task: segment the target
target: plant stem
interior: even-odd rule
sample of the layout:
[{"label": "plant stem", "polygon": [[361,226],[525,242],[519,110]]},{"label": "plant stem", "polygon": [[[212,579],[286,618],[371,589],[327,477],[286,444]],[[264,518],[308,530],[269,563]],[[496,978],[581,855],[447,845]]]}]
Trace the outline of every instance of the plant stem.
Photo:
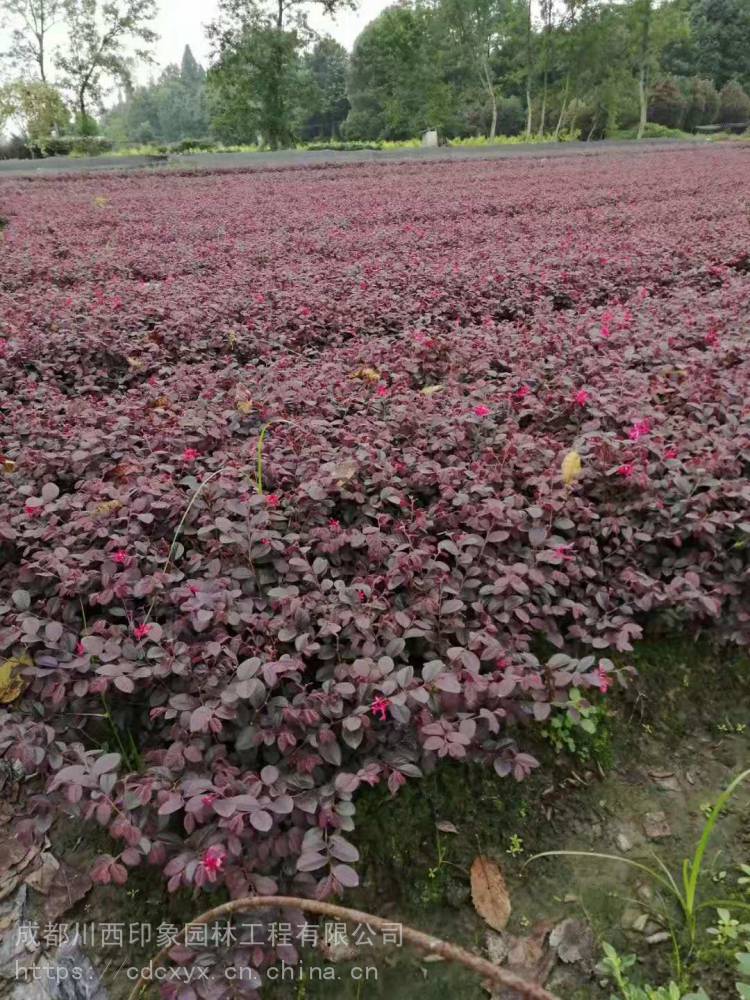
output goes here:
[{"label": "plant stem", "polygon": [[[458,963],[497,985],[516,992],[524,1000],[560,1000],[538,984],[522,979],[487,960],[471,953],[462,948],[407,926],[401,925],[402,939],[420,950]],[[353,923],[364,924],[379,930],[392,930],[393,922],[372,914],[321,901],[289,896],[258,896],[228,902],[204,913],[191,921],[189,926],[208,924],[232,913],[257,909],[280,908],[295,908]],[[152,969],[167,958],[171,949],[184,938],[186,927],[150,961],[148,968]],[[147,982],[142,976],[135,985],[127,1000],[137,1000]]]}]

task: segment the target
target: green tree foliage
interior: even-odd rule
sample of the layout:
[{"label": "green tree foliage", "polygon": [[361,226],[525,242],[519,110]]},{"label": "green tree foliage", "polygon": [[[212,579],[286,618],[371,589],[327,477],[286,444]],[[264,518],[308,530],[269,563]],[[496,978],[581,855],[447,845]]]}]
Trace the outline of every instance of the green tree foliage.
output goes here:
[{"label": "green tree foliage", "polygon": [[330,37],[323,37],[314,44],[313,48],[302,56],[299,137],[307,141],[315,139],[335,139],[339,137],[341,126],[349,111],[349,103],[346,93],[346,79],[348,64],[348,55],[344,47]]},{"label": "green tree foliage", "polygon": [[710,79],[720,88],[735,78],[746,88],[750,88],[750,2],[746,0],[694,0],[690,14],[693,39],[694,71]]},{"label": "green tree foliage", "polygon": [[208,75],[209,98],[213,128],[220,138],[237,142],[255,141],[256,137],[273,149],[294,142],[299,117],[298,96],[305,83],[301,54],[313,39],[305,16],[312,7],[319,7],[332,15],[341,8],[354,6],[353,0],[219,0],[219,16],[209,27],[208,31],[213,47],[214,60]]},{"label": "green tree foliage", "polygon": [[169,143],[191,139],[203,139],[209,135],[210,127],[207,103],[205,70],[196,61],[189,47],[185,47],[181,65],[167,66],[156,81],[146,86],[133,88],[103,119],[103,128],[106,135],[123,144],[156,142]]},{"label": "green tree foliage", "polygon": [[157,38],[149,26],[156,13],[155,0],[64,0],[65,19],[68,32],[68,44],[58,55],[57,64],[63,79],[63,85],[73,94],[80,130],[85,133],[91,119],[90,107],[93,103],[101,101],[105,80],[113,78],[130,85],[132,63],[137,59],[146,60],[150,57],[148,48]]},{"label": "green tree foliage", "polygon": [[718,119],[721,123],[740,123],[750,121],[750,98],[737,80],[731,80],[726,83],[720,92],[720,101]]},{"label": "green tree foliage", "polygon": [[694,77],[684,81],[684,92],[686,100],[685,116],[683,126],[687,130],[692,130],[697,126],[706,125],[714,122],[718,113],[720,101],[719,94],[711,80],[698,77]]},{"label": "green tree foliage", "polygon": [[70,114],[59,92],[54,87],[41,81],[17,81],[0,88],[0,133],[7,124],[11,124],[20,130],[27,145],[30,149],[44,152],[56,133],[63,133],[67,130],[70,119]]},{"label": "green tree foliage", "polygon": [[655,82],[650,91],[648,107],[648,120],[672,128],[682,128],[688,107],[688,99],[676,79],[672,78],[667,78]]}]

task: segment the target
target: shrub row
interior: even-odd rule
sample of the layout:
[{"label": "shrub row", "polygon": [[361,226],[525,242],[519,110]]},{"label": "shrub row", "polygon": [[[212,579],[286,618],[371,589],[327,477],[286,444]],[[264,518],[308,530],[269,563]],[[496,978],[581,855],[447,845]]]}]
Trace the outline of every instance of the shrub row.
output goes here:
[{"label": "shrub row", "polygon": [[[0,297],[0,648],[29,686],[0,713],[0,757],[47,783],[28,797],[18,836],[41,836],[61,811],[74,810],[110,831],[114,847],[95,867],[98,880],[120,882],[141,862],[161,866],[170,886],[227,887],[231,895],[280,889],[326,897],[357,883],[353,798],[362,786],[385,782],[392,791],[445,758],[478,760],[520,780],[536,765],[525,732],[569,708],[572,685],[596,701],[627,676],[627,654],[656,610],[743,644],[749,637],[747,540],[750,535],[747,324],[750,311],[746,225],[734,203],[747,171],[743,150],[727,147],[669,154],[204,175],[137,176],[0,182],[6,215]],[[258,947],[242,962],[261,969],[272,953]]]}]

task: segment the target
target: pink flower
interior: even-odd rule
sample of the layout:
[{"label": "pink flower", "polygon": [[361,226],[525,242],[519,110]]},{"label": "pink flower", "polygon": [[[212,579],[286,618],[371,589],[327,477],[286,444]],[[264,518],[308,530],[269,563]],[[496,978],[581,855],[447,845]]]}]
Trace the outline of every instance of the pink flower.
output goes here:
[{"label": "pink flower", "polygon": [[606,694],[611,685],[611,681],[605,669],[601,664],[598,669],[599,689],[602,694]]},{"label": "pink flower", "polygon": [[86,651],[81,640],[76,645],[75,650],[75,654],[80,657],[85,655]]},{"label": "pink flower", "polygon": [[257,293],[254,297],[256,303],[261,304],[265,303],[265,297],[263,293]]},{"label": "pink flower", "polygon": [[366,601],[367,597],[366,593],[362,590],[358,590],[357,592],[358,596],[360,602],[363,603]]},{"label": "pink flower", "polygon": [[183,461],[190,462],[195,461],[199,457],[199,453],[196,449],[192,448],[186,448],[183,453],[182,457]]},{"label": "pink flower", "polygon": [[583,407],[585,406],[589,398],[589,393],[586,389],[582,388],[575,394],[574,399],[575,402],[578,406]]},{"label": "pink flower", "polygon": [[632,464],[628,463],[620,466],[617,470],[617,474],[625,478],[629,478],[633,475],[634,471],[634,467]]},{"label": "pink flower", "polygon": [[377,396],[383,398],[389,396],[389,389],[385,386],[379,386],[376,392]]},{"label": "pink flower", "polygon": [[371,706],[371,712],[382,721],[386,720],[390,703],[389,699],[381,696],[374,700]]},{"label": "pink flower", "polygon": [[25,514],[30,517],[35,517],[40,516],[43,512],[43,507],[34,505],[27,503],[24,508]]},{"label": "pink flower", "polygon": [[279,495],[275,494],[271,494],[266,496],[266,502],[268,506],[274,508],[278,507],[280,500]]},{"label": "pink flower", "polygon": [[575,558],[573,554],[569,551],[572,547],[571,543],[559,546],[553,550],[553,554],[563,560],[571,560]]},{"label": "pink flower", "polygon": [[490,409],[485,405],[480,404],[475,407],[473,411],[476,416],[480,417],[484,417],[490,414]]},{"label": "pink flower", "polygon": [[215,882],[219,873],[222,871],[227,857],[226,853],[221,847],[210,847],[204,854],[201,862],[209,881]]},{"label": "pink flower", "polygon": [[116,564],[125,566],[129,564],[130,558],[127,552],[123,550],[116,550],[112,556],[113,560]]},{"label": "pink flower", "polygon": [[501,656],[496,661],[496,668],[501,671],[506,670],[510,665],[509,661],[505,657]]},{"label": "pink flower", "polygon": [[340,523],[338,519],[333,518],[329,520],[328,525],[331,530],[336,531],[340,529]]},{"label": "pink flower", "polygon": [[670,460],[678,458],[678,452],[676,448],[670,448],[665,452],[664,457],[666,460]]},{"label": "pink flower", "polygon": [[522,399],[529,395],[531,391],[530,387],[528,385],[524,384],[516,391],[515,395],[518,399]]},{"label": "pink flower", "polygon": [[202,796],[201,802],[206,807],[210,807],[216,799],[218,797],[214,794],[209,794]]},{"label": "pink flower", "polygon": [[629,433],[630,440],[636,441],[649,433],[651,429],[650,422],[647,420],[643,420],[639,421],[636,421]]},{"label": "pink flower", "polygon": [[715,329],[711,329],[708,333],[705,338],[705,343],[709,346],[714,346],[718,345],[719,340],[718,333]]},{"label": "pink flower", "polygon": [[134,628],[133,633],[134,637],[139,641],[144,638],[150,633],[152,626],[149,624],[143,624]]}]

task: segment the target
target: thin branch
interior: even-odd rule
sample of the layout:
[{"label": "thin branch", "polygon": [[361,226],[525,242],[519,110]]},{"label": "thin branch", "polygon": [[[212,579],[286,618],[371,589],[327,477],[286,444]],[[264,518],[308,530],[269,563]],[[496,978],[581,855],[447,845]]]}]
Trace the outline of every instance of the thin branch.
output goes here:
[{"label": "thin branch", "polygon": [[[524,980],[487,960],[473,954],[460,947],[401,924],[402,939],[420,950],[460,964],[497,985],[515,991],[522,1000],[560,1000],[555,996],[538,984]],[[354,923],[366,924],[375,929],[392,930],[394,922],[369,913],[316,900],[286,896],[258,896],[232,901],[211,909],[190,922],[189,926],[209,924],[229,914],[255,909],[284,908],[300,909]],[[147,966],[152,969],[165,961],[172,947],[182,941],[187,928],[183,928],[179,935],[156,955]],[[142,975],[131,992],[127,1000],[137,1000],[143,989],[149,984]]]}]

